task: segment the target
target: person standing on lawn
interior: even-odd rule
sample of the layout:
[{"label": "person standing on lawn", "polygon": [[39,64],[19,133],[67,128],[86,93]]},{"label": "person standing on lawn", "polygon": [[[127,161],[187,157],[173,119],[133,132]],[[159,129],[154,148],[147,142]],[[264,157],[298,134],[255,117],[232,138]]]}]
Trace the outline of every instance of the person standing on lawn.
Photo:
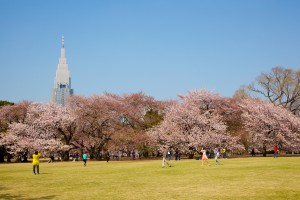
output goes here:
[{"label": "person standing on lawn", "polygon": [[222,155],[224,159],[227,158],[226,149],[226,148],[225,146],[222,150]]},{"label": "person standing on lawn", "polygon": [[164,169],[166,163],[170,168],[171,166],[172,165],[168,162],[167,157],[168,152],[167,148],[164,147],[163,150],[163,155],[162,166]]},{"label": "person standing on lawn", "polygon": [[108,150],[106,154],[106,159],[107,163],[108,163],[110,159],[110,154]]},{"label": "person standing on lawn", "polygon": [[254,156],[255,156],[255,149],[254,147],[251,151],[251,155]]},{"label": "person standing on lawn", "polygon": [[87,158],[88,158],[87,152],[84,152],[83,157],[84,167],[86,167]]},{"label": "person standing on lawn", "polygon": [[218,165],[219,163],[218,158],[220,154],[218,148],[215,148],[214,150],[214,154],[215,164]]},{"label": "person standing on lawn", "polygon": [[[33,162],[33,171],[34,175],[38,175],[40,174],[39,171],[39,163],[40,153],[37,151],[35,151],[35,152],[32,157],[33,157],[32,164]],[[37,168],[37,172],[36,174],[36,170]]]},{"label": "person standing on lawn", "polygon": [[274,158],[278,158],[278,148],[276,144],[273,149],[274,151]]}]

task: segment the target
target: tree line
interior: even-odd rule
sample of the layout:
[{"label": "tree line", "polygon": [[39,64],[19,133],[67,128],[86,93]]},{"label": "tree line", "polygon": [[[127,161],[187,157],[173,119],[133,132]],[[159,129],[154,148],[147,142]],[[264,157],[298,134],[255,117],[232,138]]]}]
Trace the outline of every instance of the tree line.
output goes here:
[{"label": "tree line", "polygon": [[[298,77],[300,73],[289,69],[275,67],[270,74],[262,74],[257,80],[260,89],[253,84],[238,90],[233,97],[222,97],[218,94],[204,89],[188,91],[187,95],[178,95],[179,100],[165,101],[160,101],[143,93],[138,93],[119,95],[107,93],[86,97],[75,95],[71,96],[66,107],[50,103],[42,103],[25,101],[14,104],[7,102],[0,109],[0,162],[4,162],[4,155],[9,159],[13,156],[21,158],[26,161],[27,155],[35,150],[39,150],[45,155],[59,152],[64,160],[69,160],[70,152],[77,151],[81,152],[88,151],[91,159],[99,158],[100,153],[107,150],[114,151],[129,152],[134,149],[138,149],[146,158],[153,151],[158,151],[165,146],[181,149],[183,151],[192,151],[203,147],[207,148],[224,147],[233,151],[247,151],[250,146],[255,146],[265,154],[273,145],[278,145],[280,149],[287,151],[299,151],[300,136],[299,131],[300,126],[298,101],[300,96]],[[251,96],[251,92],[264,95],[265,99]],[[284,91],[278,92],[279,88]]]}]

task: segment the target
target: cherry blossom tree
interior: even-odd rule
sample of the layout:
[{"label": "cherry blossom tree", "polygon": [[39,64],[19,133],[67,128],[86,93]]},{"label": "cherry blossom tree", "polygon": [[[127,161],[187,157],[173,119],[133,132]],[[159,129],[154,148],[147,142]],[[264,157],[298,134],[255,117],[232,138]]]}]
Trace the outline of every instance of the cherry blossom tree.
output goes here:
[{"label": "cherry blossom tree", "polygon": [[[5,147],[3,142],[1,142],[1,139],[7,135],[7,131],[9,127],[10,124],[14,122],[18,122],[20,123],[24,122],[26,116],[27,110],[30,104],[31,103],[27,101],[23,101],[15,104],[10,103],[6,103],[5,105],[0,108],[0,162],[4,162],[4,156],[6,153],[8,162],[10,162],[10,160],[12,156],[8,151],[7,147]],[[27,158],[26,153],[23,153],[23,159],[26,161]]]},{"label": "cherry blossom tree", "polygon": [[[48,137],[37,129],[27,120],[27,115],[31,108],[32,104],[26,106],[26,109],[16,109],[17,112],[11,113],[10,117],[6,117],[7,119],[13,118],[15,122],[11,122],[7,131],[5,135],[2,137],[1,142],[9,151],[11,153],[19,156],[24,155],[24,161],[27,162],[27,156],[29,152],[34,150],[47,148],[45,144],[48,143]],[[16,116],[21,116],[20,118],[16,118]]]},{"label": "cherry blossom tree", "polygon": [[2,138],[2,142],[11,152],[15,154],[19,154],[23,152],[31,152],[35,150],[38,150],[45,154],[49,154],[49,152],[64,152],[65,157],[64,158],[68,161],[69,154],[68,152],[70,148],[72,138],[75,131],[75,127],[74,119],[68,111],[68,109],[55,104],[43,103],[31,103],[27,108],[26,114],[24,119],[17,122],[11,123],[8,130],[6,135]]},{"label": "cherry blossom tree", "polygon": [[8,133],[5,137],[3,137],[1,142],[9,149],[10,153],[17,154],[19,154],[23,152],[33,152],[37,150],[45,154],[49,151],[57,150],[58,149],[62,149],[63,145],[60,141],[55,139],[52,137],[52,133],[50,133],[46,131],[38,129],[31,124],[23,123],[12,123],[9,128]]},{"label": "cherry blossom tree", "polygon": [[300,135],[299,136],[300,121],[299,117],[294,115],[289,111],[282,107],[273,105],[272,103],[262,101],[255,99],[244,99],[240,104],[243,110],[242,118],[245,126],[253,143],[254,143],[263,149],[263,155],[266,156],[266,151],[271,149],[274,145],[278,145],[281,149],[289,151],[299,151]]},{"label": "cherry blossom tree", "polygon": [[1,122],[0,132],[5,132],[8,127],[10,123],[15,122],[20,122],[20,123],[24,122],[25,118],[26,118],[27,110],[29,106],[31,103],[27,101],[23,101],[12,105],[6,105],[0,108],[0,124]]},{"label": "cherry blossom tree", "polygon": [[165,103],[157,101],[152,97],[147,96],[142,93],[138,93],[121,95],[106,93],[101,95],[97,95],[90,97],[85,97],[73,95],[70,99],[70,105],[74,113],[78,127],[78,135],[74,138],[77,148],[88,150],[92,158],[96,157],[103,150],[108,149],[112,151],[119,150],[127,152],[138,147],[144,150],[146,154],[149,140],[145,130],[159,123],[162,119],[162,114],[159,112]]},{"label": "cherry blossom tree", "polygon": [[217,146],[225,145],[229,147],[234,147],[236,143],[235,138],[231,137],[226,131],[226,127],[223,116],[222,116],[220,111],[222,106],[223,99],[218,94],[208,91],[204,88],[199,91],[195,90],[193,91],[189,91],[187,95],[180,95],[180,100],[177,104],[173,104],[167,111],[163,122],[158,126],[152,129],[148,132],[151,137],[161,145],[165,145],[170,146],[183,148],[187,150],[192,148],[205,147],[211,148]]},{"label": "cherry blossom tree", "polygon": [[123,95],[118,98],[122,105],[119,111],[125,123],[135,129],[144,130],[145,130],[157,124],[162,120],[162,116],[159,112],[163,111],[165,106],[168,103],[163,101],[158,101],[153,98],[154,97],[148,96],[146,95],[141,92],[140,93],[126,94]]},{"label": "cherry blossom tree", "polygon": [[88,149],[91,159],[98,156],[103,149],[103,148],[111,139],[112,133],[113,135],[115,131],[119,122],[119,114],[116,110],[121,103],[116,99],[114,95],[106,94],[102,95],[97,95],[90,97],[85,97],[73,95],[70,99],[70,105],[76,119],[76,123],[78,127],[76,137],[74,137],[74,144],[83,151]]},{"label": "cherry blossom tree", "polygon": [[238,98],[234,97],[232,98],[224,98],[222,99],[220,108],[218,109],[218,113],[220,113],[223,117],[225,123],[227,127],[227,132],[233,137],[235,137],[240,145],[236,145],[236,149],[231,153],[236,153],[241,154],[247,152],[250,145],[248,133],[245,127],[244,126],[242,116],[242,110],[239,104],[242,98]]},{"label": "cherry blossom tree", "polygon": [[[117,135],[111,142],[116,146],[118,144],[122,144],[121,147],[128,152],[135,149],[141,152],[144,157],[148,157],[149,148],[151,145],[150,143],[151,141],[149,137],[146,133],[146,130],[158,124],[163,120],[164,110],[167,104],[172,104],[172,101],[157,101],[152,96],[148,96],[141,92],[137,93],[123,95],[118,98],[121,103],[121,106],[118,112],[119,112],[122,120],[122,124],[121,129]],[[119,141],[126,141],[126,143],[122,143]],[[131,135],[128,138],[128,132]]]},{"label": "cherry blossom tree", "polygon": [[77,124],[74,116],[69,107],[63,107],[59,105],[51,103],[34,103],[30,108],[27,114],[27,122],[31,124],[38,130],[44,131],[52,134],[51,137],[61,142],[64,146],[64,148],[59,148],[62,152],[62,159],[69,160],[69,150],[74,147],[73,142],[73,138],[76,133]]}]

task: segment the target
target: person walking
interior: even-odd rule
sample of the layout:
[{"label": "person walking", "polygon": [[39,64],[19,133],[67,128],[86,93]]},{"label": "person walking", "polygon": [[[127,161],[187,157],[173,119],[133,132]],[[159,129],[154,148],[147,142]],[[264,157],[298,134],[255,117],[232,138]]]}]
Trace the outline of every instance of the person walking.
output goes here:
[{"label": "person walking", "polygon": [[178,160],[179,160],[178,157],[178,149],[176,149],[175,152],[175,161]]},{"label": "person walking", "polygon": [[218,165],[219,163],[218,158],[220,154],[218,148],[215,148],[214,150],[214,154],[215,164]]},{"label": "person walking", "polygon": [[278,158],[278,148],[276,144],[273,148],[274,152],[274,158]]},{"label": "person walking", "polygon": [[166,163],[170,168],[171,166],[172,165],[168,162],[167,157],[168,151],[165,147],[163,150],[163,155],[162,166],[164,169]]},{"label": "person walking", "polygon": [[206,154],[206,150],[202,149],[201,151],[202,153],[202,157],[201,162],[202,160],[202,166],[206,165],[210,166],[209,161],[208,163],[208,158]]},{"label": "person walking", "polygon": [[79,160],[79,155],[77,151],[75,154],[74,161],[73,159],[74,162]]},{"label": "person walking", "polygon": [[225,160],[225,157],[227,160],[227,154],[226,150],[227,151],[225,146],[222,150],[222,156]]},{"label": "person walking", "polygon": [[48,163],[53,163],[54,161],[54,156],[51,152],[50,157]]},{"label": "person walking", "polygon": [[[34,175],[38,175],[40,174],[39,171],[39,163],[40,153],[37,151],[35,151],[35,152],[32,157],[33,157],[32,163],[33,165],[33,171]],[[36,172],[37,169],[37,174]]]},{"label": "person walking", "polygon": [[253,148],[251,152],[251,155],[254,156],[255,156],[255,149]]},{"label": "person walking", "polygon": [[121,160],[122,154],[121,150],[119,150],[118,153],[118,160]]},{"label": "person walking", "polygon": [[168,156],[168,157],[169,162],[172,158],[172,150],[170,148],[167,152]]},{"label": "person walking", "polygon": [[110,159],[110,154],[108,150],[106,154],[106,159],[107,163],[108,163]]},{"label": "person walking", "polygon": [[132,159],[135,160],[136,158],[135,154],[135,150],[132,150]]},{"label": "person walking", "polygon": [[87,152],[84,152],[83,157],[84,167],[86,167],[87,158],[88,158]]}]

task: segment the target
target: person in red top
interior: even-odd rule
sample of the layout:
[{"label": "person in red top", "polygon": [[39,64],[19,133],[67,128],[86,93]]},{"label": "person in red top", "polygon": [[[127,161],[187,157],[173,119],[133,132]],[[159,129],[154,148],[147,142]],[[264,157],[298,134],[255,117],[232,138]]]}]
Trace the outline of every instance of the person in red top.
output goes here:
[{"label": "person in red top", "polygon": [[274,151],[274,158],[277,158],[278,156],[278,147],[275,145],[273,149]]}]

